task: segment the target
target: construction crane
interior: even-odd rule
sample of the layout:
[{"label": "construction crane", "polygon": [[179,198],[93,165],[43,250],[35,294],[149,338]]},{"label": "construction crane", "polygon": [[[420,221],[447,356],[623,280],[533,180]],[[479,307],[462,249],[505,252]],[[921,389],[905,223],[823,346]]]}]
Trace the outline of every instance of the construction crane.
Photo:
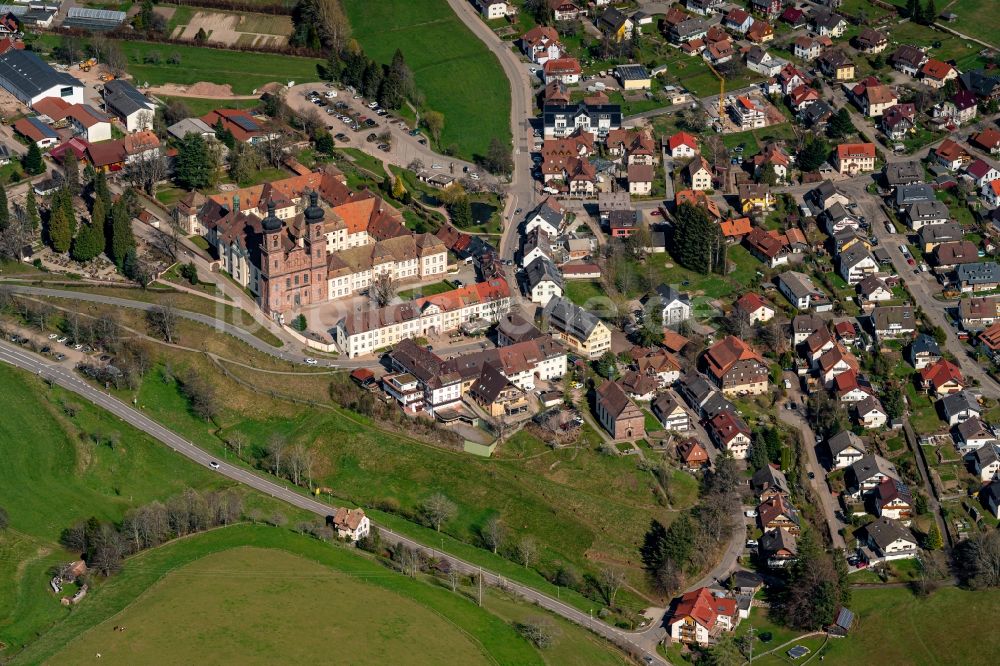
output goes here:
[{"label": "construction crane", "polygon": [[715,76],[719,79],[720,85],[718,108],[720,128],[722,124],[724,116],[725,79],[711,64],[706,62],[707,66]]}]

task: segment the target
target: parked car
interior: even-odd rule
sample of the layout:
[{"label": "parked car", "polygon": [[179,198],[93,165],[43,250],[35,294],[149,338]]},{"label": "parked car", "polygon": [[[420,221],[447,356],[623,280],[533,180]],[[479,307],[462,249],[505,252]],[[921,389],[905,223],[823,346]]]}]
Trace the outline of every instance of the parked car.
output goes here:
[{"label": "parked car", "polygon": [[756,518],[758,514],[756,510],[754,509],[751,509],[744,511],[744,516],[750,518]]}]

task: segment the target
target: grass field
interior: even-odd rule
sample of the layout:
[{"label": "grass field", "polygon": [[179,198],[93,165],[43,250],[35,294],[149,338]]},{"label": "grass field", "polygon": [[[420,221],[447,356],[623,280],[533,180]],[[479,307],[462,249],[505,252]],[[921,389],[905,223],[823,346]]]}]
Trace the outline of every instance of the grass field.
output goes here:
[{"label": "grass field", "polygon": [[[58,388],[48,388],[34,377],[3,364],[0,368],[0,384],[5,390],[4,416],[0,422],[0,503],[10,514],[11,527],[0,540],[0,642],[16,647],[69,613],[47,589],[45,572],[51,565],[67,561],[70,556],[56,543],[62,529],[91,515],[106,520],[119,520],[129,507],[156,499],[164,499],[189,487],[205,489],[230,487],[230,483],[205,469],[177,457],[172,452],[114,418]],[[90,435],[98,435],[106,442],[115,437],[119,443],[114,448],[96,443]],[[273,510],[278,506],[264,499],[258,500]]]},{"label": "grass field", "polygon": [[[330,631],[344,637],[377,634],[379,639],[354,641],[344,652],[345,664],[383,663],[386,659],[415,664],[434,664],[445,654],[466,664],[489,664],[477,645],[458,628],[427,608],[391,591],[368,584],[360,576],[346,575],[321,564],[285,551],[253,547],[216,552],[170,572],[122,612],[93,627],[53,658],[61,664],[92,663],[96,653],[102,653],[102,664],[169,661],[193,663],[214,654],[244,663],[306,662],[318,654],[331,654]],[[113,632],[113,626],[127,626],[127,632]],[[333,550],[334,558],[347,560],[340,551]],[[197,614],[183,611],[193,606],[198,608]],[[104,593],[113,593],[114,581]],[[178,642],[179,635],[191,638]]]},{"label": "grass field", "polygon": [[444,114],[445,120],[440,143],[442,147],[457,145],[460,156],[468,158],[485,153],[491,138],[496,137],[507,143],[511,137],[509,84],[498,61],[452,11],[445,2],[413,2],[409,0],[382,0],[376,3],[365,0],[345,0],[344,5],[351,22],[354,36],[371,58],[383,63],[389,63],[396,49],[400,49],[414,73],[417,87],[425,95],[427,107]]},{"label": "grass field", "polygon": [[568,280],[565,284],[565,291],[566,297],[576,304],[582,306],[586,304],[590,299],[597,298],[607,298],[606,290],[600,282],[581,280]]},{"label": "grass field", "polygon": [[[391,572],[361,555],[276,528],[239,525],[180,540],[130,559],[123,571],[104,585],[64,621],[43,636],[22,655],[19,662],[91,663],[100,651],[103,663],[192,663],[212,654],[243,663],[304,663],[322,652],[327,663],[440,663],[445,654],[454,653],[461,663],[542,664],[539,654],[505,622],[481,610],[464,596]],[[347,649],[335,637],[365,635]],[[125,633],[112,631],[115,625],[128,627]]]},{"label": "grass field", "polygon": [[[248,95],[268,82],[309,81],[318,80],[316,65],[322,62],[317,59],[262,53],[230,51],[205,47],[162,44],[138,41],[121,41],[117,42],[128,59],[127,69],[138,86],[147,83],[154,86],[168,83],[188,85],[203,81],[231,85],[234,93]],[[58,44],[60,38],[55,35],[40,35],[37,41],[50,49]],[[161,55],[160,64],[144,63],[146,56],[154,51]],[[174,53],[180,57],[180,64],[171,64],[166,61]]]},{"label": "grass field", "polygon": [[983,41],[995,47],[1000,47],[1000,16],[996,11],[996,3],[992,0],[954,0],[956,1],[947,5],[947,10],[958,14],[958,19],[953,23],[945,24],[957,31]]},{"label": "grass field", "polygon": [[[890,33],[890,52],[894,47],[893,42],[899,43],[918,44],[932,47],[929,52],[929,56],[944,60],[955,60],[960,71],[984,65],[978,54],[983,47],[975,43],[948,33],[908,21],[891,26]],[[997,18],[988,16],[984,24],[995,26]],[[934,42],[940,42],[940,46],[933,47]]]}]

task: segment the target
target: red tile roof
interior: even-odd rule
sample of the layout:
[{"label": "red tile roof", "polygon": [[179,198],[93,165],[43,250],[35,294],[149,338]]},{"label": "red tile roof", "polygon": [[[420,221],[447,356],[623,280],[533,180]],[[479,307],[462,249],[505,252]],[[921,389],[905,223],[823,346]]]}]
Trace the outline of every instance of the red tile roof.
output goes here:
[{"label": "red tile roof", "polygon": [[960,369],[953,363],[945,359],[941,359],[930,365],[924,367],[920,372],[922,381],[930,386],[935,390],[948,383],[953,381],[964,386],[964,379]]}]

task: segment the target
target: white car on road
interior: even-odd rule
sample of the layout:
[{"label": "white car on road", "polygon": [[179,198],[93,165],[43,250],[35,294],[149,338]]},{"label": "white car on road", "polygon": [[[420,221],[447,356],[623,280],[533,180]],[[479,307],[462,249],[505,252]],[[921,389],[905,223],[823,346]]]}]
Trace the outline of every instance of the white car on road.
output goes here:
[{"label": "white car on road", "polygon": [[313,358],[306,358],[304,362],[309,365],[317,365],[318,363],[317,359]]},{"label": "white car on road", "polygon": [[218,462],[213,460],[209,464],[209,465],[212,469],[216,469],[216,470],[220,468],[220,466]]}]

